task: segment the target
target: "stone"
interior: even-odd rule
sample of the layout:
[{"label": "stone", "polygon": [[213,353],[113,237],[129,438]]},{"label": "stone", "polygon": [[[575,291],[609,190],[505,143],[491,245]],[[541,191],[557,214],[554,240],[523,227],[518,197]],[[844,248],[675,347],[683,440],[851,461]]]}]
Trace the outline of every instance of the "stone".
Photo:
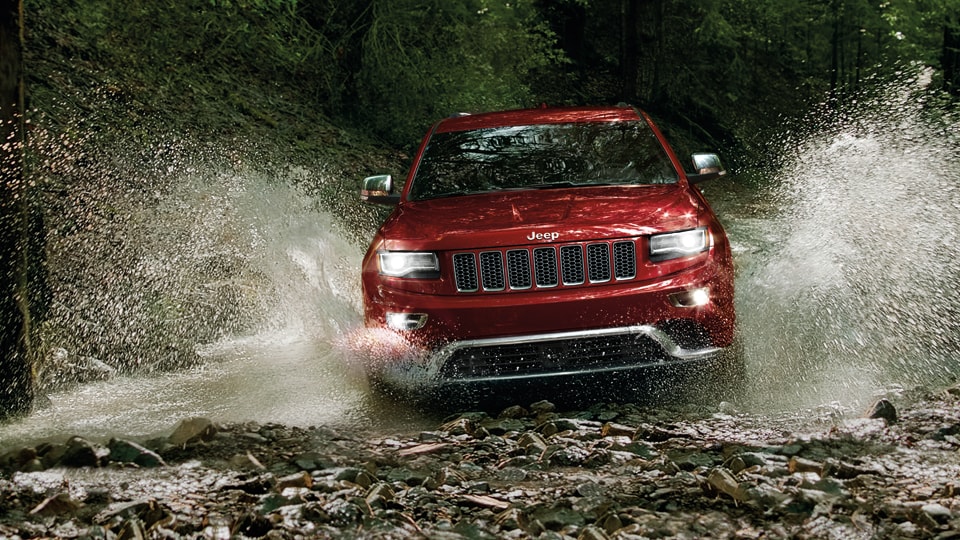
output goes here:
[{"label": "stone", "polygon": [[299,472],[279,478],[277,479],[276,490],[281,491],[284,489],[292,487],[297,488],[313,488],[313,480],[311,476],[308,472]]},{"label": "stone", "polygon": [[499,435],[514,431],[523,431],[526,427],[526,423],[519,419],[507,417],[486,420],[481,423],[481,427],[485,428],[490,434]]},{"label": "stone", "polygon": [[746,491],[730,472],[723,468],[718,467],[711,470],[707,478],[708,484],[716,490],[729,496],[740,503],[748,500],[749,496]]},{"label": "stone", "polygon": [[582,497],[594,497],[602,495],[605,491],[605,488],[596,482],[590,481],[579,484],[576,488],[576,493]]},{"label": "stone", "polygon": [[103,447],[81,437],[73,437],[67,441],[65,450],[59,461],[62,465],[73,467],[98,467],[105,463],[106,459],[109,455],[109,450]]},{"label": "stone", "polygon": [[921,511],[932,518],[936,522],[941,523],[950,520],[953,516],[952,510],[938,503],[929,503],[931,504],[926,504],[921,507]]},{"label": "stone", "polygon": [[474,421],[472,419],[464,417],[460,417],[443,424],[440,428],[441,431],[447,432],[450,436],[467,435],[472,435],[476,428]]},{"label": "stone", "polygon": [[538,522],[548,529],[555,530],[559,530],[565,527],[570,526],[580,527],[584,525],[585,519],[583,515],[561,502],[553,505],[541,507],[533,510],[529,515],[533,520]]},{"label": "stone", "polygon": [[19,470],[22,472],[37,472],[45,470],[45,466],[41,459],[36,458],[27,462],[20,466]]},{"label": "stone", "polygon": [[601,434],[603,437],[622,436],[633,437],[637,430],[633,427],[615,423],[607,422],[601,427]]},{"label": "stone", "polygon": [[545,400],[541,400],[530,405],[529,409],[533,414],[537,415],[554,412],[556,410],[556,406],[552,403]]},{"label": "stone", "polygon": [[887,425],[898,423],[898,414],[895,406],[886,398],[881,398],[872,405],[866,415],[867,418],[876,419],[883,419]]},{"label": "stone", "polygon": [[429,474],[423,471],[398,467],[391,470],[387,473],[387,480],[391,482],[401,482],[409,486],[420,486],[429,476]]},{"label": "stone", "polygon": [[334,462],[324,455],[316,452],[306,452],[296,456],[290,461],[295,465],[302,470],[309,471],[328,468],[334,466]]},{"label": "stone", "polygon": [[517,405],[513,405],[502,410],[498,417],[501,418],[510,418],[517,419],[526,417],[530,415],[530,412],[525,408],[521,406]]},{"label": "stone", "polygon": [[111,439],[108,444],[109,454],[109,460],[124,463],[134,463],[140,466],[149,468],[161,466],[166,466],[164,459],[156,453],[134,442],[120,439]]},{"label": "stone", "polygon": [[254,456],[249,452],[232,455],[228,462],[231,468],[242,470],[266,470],[266,467]]},{"label": "stone", "polygon": [[606,532],[602,529],[592,525],[583,527],[578,537],[578,540],[608,540],[609,538]]},{"label": "stone", "polygon": [[792,456],[788,462],[788,469],[790,473],[814,473],[821,475],[824,469],[824,465],[818,462],[798,457],[799,456]]},{"label": "stone", "polygon": [[175,429],[173,433],[168,437],[168,441],[175,446],[185,445],[201,441],[209,441],[215,436],[218,430],[210,419],[199,417],[192,417],[181,421]]},{"label": "stone", "polygon": [[352,481],[363,488],[368,488],[374,483],[374,478],[366,471],[360,471]]},{"label": "stone", "polygon": [[516,441],[519,447],[525,450],[528,455],[540,455],[548,445],[542,436],[535,432],[526,432]]},{"label": "stone", "polygon": [[387,502],[392,501],[395,497],[395,493],[389,484],[381,482],[371,487],[368,491],[365,497],[365,500],[368,505],[372,507],[383,507]]},{"label": "stone", "polygon": [[40,503],[30,511],[30,515],[53,516],[63,516],[67,514],[71,515],[77,512],[83,505],[83,503],[73,500],[68,493],[62,492],[47,498]]}]

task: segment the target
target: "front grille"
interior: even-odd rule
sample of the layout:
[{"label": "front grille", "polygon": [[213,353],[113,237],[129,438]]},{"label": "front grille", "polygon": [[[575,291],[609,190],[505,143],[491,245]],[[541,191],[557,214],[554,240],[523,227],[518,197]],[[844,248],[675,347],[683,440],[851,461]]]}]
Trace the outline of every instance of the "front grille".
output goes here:
[{"label": "front grille", "polygon": [[635,367],[636,365],[660,360],[665,357],[662,347],[648,337],[635,335],[620,335],[541,342],[470,348],[459,350],[450,357],[441,368],[440,377],[452,379],[482,377],[503,377],[542,374],[569,371],[585,371]]},{"label": "front grille", "polygon": [[479,285],[474,255],[471,253],[460,253],[453,256],[455,279],[458,291],[463,292],[477,292]]},{"label": "front grille", "polygon": [[566,287],[636,278],[637,272],[636,243],[632,240],[612,242],[600,242],[529,248],[458,253],[453,255],[454,277],[457,289],[460,293],[491,292],[556,287],[561,284]]},{"label": "front grille", "polygon": [[495,252],[480,252],[480,270],[481,280],[484,290],[491,291],[499,291],[505,289],[505,281],[502,252],[497,251]]}]

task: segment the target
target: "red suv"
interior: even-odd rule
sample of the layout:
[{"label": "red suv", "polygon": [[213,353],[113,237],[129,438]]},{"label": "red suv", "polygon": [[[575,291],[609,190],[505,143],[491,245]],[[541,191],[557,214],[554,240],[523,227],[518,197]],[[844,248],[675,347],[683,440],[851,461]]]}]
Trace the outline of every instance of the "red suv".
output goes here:
[{"label": "red suv", "polygon": [[539,386],[594,377],[642,373],[645,379],[658,378],[656,367],[696,366],[699,374],[737,378],[743,363],[735,348],[734,273],[729,242],[721,225],[695,183],[726,174],[716,154],[693,154],[694,173],[687,172],[647,113],[629,106],[610,107],[544,108],[451,116],[434,124],[422,141],[404,185],[396,194],[391,175],[365,178],[360,196],[364,201],[396,206],[374,237],[363,261],[362,278],[365,324],[395,343],[370,366],[373,380],[409,390],[529,382]]}]

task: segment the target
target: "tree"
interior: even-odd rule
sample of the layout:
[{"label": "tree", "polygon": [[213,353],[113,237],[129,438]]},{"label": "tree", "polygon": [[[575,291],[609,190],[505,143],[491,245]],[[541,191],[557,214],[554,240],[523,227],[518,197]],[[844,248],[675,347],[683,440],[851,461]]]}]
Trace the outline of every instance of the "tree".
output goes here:
[{"label": "tree", "polygon": [[0,0],[0,418],[27,411],[32,406],[33,397],[32,349],[30,339],[30,320],[27,287],[27,222],[26,183],[24,177],[24,95],[22,61],[23,25],[23,11],[22,0]]},{"label": "tree", "polygon": [[554,55],[553,36],[537,23],[535,10],[527,3],[502,0],[472,0],[464,2],[450,2],[442,0],[373,0],[370,22],[363,37],[361,66],[357,76],[359,101],[362,105],[361,116],[380,136],[399,145],[418,141],[431,122],[455,112],[471,112],[534,105],[526,78],[538,69],[550,67],[559,59]]},{"label": "tree", "polygon": [[954,13],[947,15],[943,31],[943,41],[941,59],[943,69],[944,83],[945,89],[953,95],[960,97],[960,16]]}]

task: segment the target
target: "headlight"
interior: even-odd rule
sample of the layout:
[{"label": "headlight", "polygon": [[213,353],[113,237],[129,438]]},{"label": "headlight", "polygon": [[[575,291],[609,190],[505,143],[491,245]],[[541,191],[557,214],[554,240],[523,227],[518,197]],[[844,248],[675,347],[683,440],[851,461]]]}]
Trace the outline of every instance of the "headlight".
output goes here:
[{"label": "headlight", "polygon": [[650,237],[650,260],[655,261],[662,261],[692,255],[706,250],[709,246],[709,235],[706,227],[684,231],[654,235]]},{"label": "headlight", "polygon": [[381,274],[393,277],[424,278],[439,278],[439,264],[436,254],[429,252],[380,252],[379,257],[379,269]]}]

